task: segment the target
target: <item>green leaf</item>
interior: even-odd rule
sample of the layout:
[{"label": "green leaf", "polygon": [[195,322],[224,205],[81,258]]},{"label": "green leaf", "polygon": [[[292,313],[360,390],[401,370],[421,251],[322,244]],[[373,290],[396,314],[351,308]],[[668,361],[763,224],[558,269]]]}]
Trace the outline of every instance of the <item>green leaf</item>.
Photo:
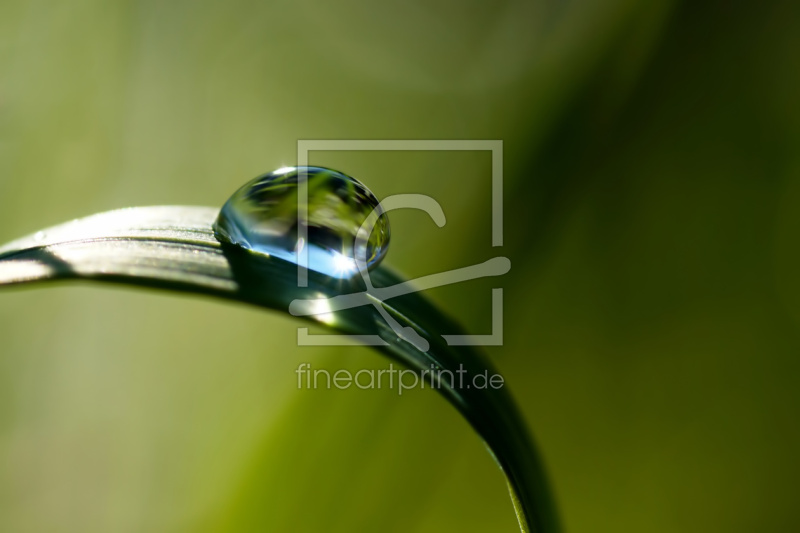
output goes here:
[{"label": "green leaf", "polygon": [[[297,287],[297,265],[220,243],[214,236],[212,225],[219,211],[209,207],[163,206],[123,209],[95,215],[41,231],[0,248],[0,285],[17,285],[45,281],[75,279],[105,281],[210,295],[286,312],[293,300],[328,298],[365,290],[362,279],[339,280],[308,272],[308,287]],[[539,533],[551,533],[559,529],[553,504],[538,456],[519,413],[506,389],[457,387],[443,379],[439,390],[462,414],[483,439],[507,478],[521,530]],[[462,333],[458,326],[430,303],[420,292],[410,292],[383,302],[384,309],[403,327],[411,327],[430,343],[430,349],[425,353],[395,334],[373,305],[366,305],[310,317],[335,331],[353,336],[378,334],[386,343],[376,349],[417,372],[434,368],[455,372],[459,369],[466,370],[464,383],[469,382],[471,376],[495,372],[491,364],[471,346],[449,346],[437,332]],[[407,282],[382,265],[370,273],[374,287],[387,287]]]}]

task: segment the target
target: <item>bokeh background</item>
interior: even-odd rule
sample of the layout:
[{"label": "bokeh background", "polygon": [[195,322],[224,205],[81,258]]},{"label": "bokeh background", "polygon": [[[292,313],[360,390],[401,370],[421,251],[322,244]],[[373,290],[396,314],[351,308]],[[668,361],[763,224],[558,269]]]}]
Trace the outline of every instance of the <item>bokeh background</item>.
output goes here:
[{"label": "bokeh background", "polygon": [[[252,176],[295,162],[297,139],[503,139],[505,148],[506,246],[491,250],[489,160],[487,153],[312,153],[311,163],[338,168],[363,180],[379,197],[400,192],[428,193],[443,205],[449,224],[438,230],[419,212],[395,212],[388,262],[411,277],[480,262],[500,252],[512,259],[512,272],[502,279],[434,290],[430,296],[474,333],[488,333],[491,283],[505,287],[505,346],[487,350],[518,400],[543,452],[567,532],[798,531],[800,288],[800,133],[799,8],[791,3],[604,0],[338,2],[5,0],[0,5],[0,242],[77,217],[124,206],[164,204],[217,205]],[[0,530],[10,532],[433,531],[515,531],[516,522],[502,476],[477,438],[449,405],[432,392],[297,390],[294,370],[304,361],[318,368],[385,368],[389,361],[366,349],[296,347],[296,322],[285,316],[203,298],[88,284],[66,284],[0,292]]]}]

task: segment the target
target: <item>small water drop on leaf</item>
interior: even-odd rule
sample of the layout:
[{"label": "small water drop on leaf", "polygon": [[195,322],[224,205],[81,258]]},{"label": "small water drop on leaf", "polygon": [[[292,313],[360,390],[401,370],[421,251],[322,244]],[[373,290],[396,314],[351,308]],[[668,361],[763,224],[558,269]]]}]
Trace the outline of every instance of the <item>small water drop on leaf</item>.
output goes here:
[{"label": "small water drop on leaf", "polygon": [[[235,192],[223,207],[214,225],[214,231],[217,239],[263,254],[300,264],[301,254],[305,250],[309,269],[334,278],[349,278],[358,273],[357,255],[366,259],[365,263],[370,270],[379,264],[387,252],[390,234],[388,218],[374,194],[358,180],[335,170],[319,167],[284,167],[254,179]],[[363,224],[371,217],[374,224],[370,237],[363,242],[355,238]],[[305,214],[299,213],[299,196],[303,180],[306,184],[307,208]],[[306,219],[306,227],[301,229],[299,222]]]}]

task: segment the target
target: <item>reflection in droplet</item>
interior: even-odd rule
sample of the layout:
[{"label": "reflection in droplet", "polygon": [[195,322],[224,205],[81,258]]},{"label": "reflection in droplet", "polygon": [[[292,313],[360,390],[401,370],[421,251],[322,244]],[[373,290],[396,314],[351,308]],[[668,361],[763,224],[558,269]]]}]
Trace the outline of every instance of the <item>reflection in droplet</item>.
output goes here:
[{"label": "reflection in droplet", "polygon": [[[217,238],[253,251],[298,263],[300,252],[305,248],[307,252],[307,265],[309,269],[336,278],[349,278],[357,273],[356,252],[366,259],[366,265],[371,269],[381,261],[387,251],[390,233],[388,218],[379,208],[379,202],[372,192],[354,178],[330,169],[319,167],[284,167],[250,181],[232,195],[223,207],[214,225]],[[307,175],[308,206],[307,211],[307,242],[298,236],[298,178]],[[365,243],[355,242],[359,229],[370,216],[377,217],[374,229]]]}]

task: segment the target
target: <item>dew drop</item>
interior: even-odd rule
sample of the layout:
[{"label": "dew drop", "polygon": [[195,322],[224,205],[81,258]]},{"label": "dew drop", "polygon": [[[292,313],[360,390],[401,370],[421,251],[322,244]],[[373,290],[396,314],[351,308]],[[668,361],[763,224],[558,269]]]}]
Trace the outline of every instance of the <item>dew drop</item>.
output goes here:
[{"label": "dew drop", "polygon": [[[309,269],[336,278],[348,278],[357,274],[356,251],[365,259],[369,270],[378,265],[387,252],[390,230],[387,215],[379,208],[379,202],[373,193],[358,180],[337,171],[320,167],[284,167],[254,179],[235,192],[223,207],[214,225],[214,231],[219,240],[298,264],[300,250],[307,249],[307,265]],[[298,236],[298,181],[300,176],[306,176],[308,197],[306,241]],[[368,240],[356,242],[356,234],[369,217],[374,226]]]}]

